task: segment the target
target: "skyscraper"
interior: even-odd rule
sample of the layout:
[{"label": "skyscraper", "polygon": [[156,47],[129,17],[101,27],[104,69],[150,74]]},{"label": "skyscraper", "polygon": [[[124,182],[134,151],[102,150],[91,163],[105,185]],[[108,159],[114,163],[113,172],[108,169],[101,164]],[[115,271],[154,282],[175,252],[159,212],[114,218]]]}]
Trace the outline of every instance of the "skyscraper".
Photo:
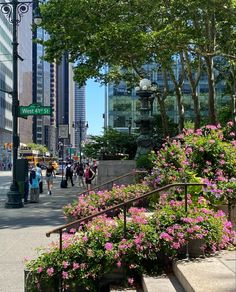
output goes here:
[{"label": "skyscraper", "polygon": [[75,117],[74,124],[75,135],[74,136],[74,146],[78,149],[80,148],[82,141],[86,140],[87,131],[86,112],[85,108],[86,104],[85,91],[86,87],[85,86],[79,87],[77,83],[75,83],[75,89],[74,87],[75,93],[75,98],[74,117]]}]

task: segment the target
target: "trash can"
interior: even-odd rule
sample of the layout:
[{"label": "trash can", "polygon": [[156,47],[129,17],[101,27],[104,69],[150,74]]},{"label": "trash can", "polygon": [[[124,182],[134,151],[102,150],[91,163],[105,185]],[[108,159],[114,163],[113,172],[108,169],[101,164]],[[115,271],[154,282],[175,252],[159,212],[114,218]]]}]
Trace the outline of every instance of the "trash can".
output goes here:
[{"label": "trash can", "polygon": [[17,159],[16,162],[16,180],[18,185],[18,189],[22,199],[24,198],[25,201],[27,201],[28,195],[28,160],[26,159]]}]

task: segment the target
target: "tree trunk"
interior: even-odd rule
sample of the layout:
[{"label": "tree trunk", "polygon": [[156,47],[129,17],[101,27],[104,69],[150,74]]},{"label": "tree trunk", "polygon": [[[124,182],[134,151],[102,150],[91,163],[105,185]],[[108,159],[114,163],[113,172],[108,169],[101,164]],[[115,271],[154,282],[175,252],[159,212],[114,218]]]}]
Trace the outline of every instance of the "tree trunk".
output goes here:
[{"label": "tree trunk", "polygon": [[[207,72],[208,76],[208,90],[209,88],[208,97],[208,104],[209,122],[214,125],[218,124],[217,123],[216,112],[215,101],[216,97],[215,86],[214,65],[213,57],[209,55],[205,55],[204,58],[206,65]],[[204,49],[206,53],[209,52],[214,52],[216,48],[216,27],[215,14],[213,13],[207,13],[205,16],[205,36],[207,41]]]},{"label": "tree trunk", "polygon": [[165,137],[169,136],[168,121],[166,112],[164,99],[163,99],[161,94],[157,94],[157,100],[160,107],[160,112],[162,121],[163,131],[164,137]]},{"label": "tree trunk", "polygon": [[194,125],[194,130],[196,130],[200,128],[201,123],[200,106],[198,94],[196,90],[194,91],[196,92],[192,92],[192,97],[194,105],[194,112],[195,116]]},{"label": "tree trunk", "polygon": [[183,103],[182,96],[181,88],[179,86],[175,86],[175,90],[177,101],[178,112],[179,118],[179,133],[181,133],[184,128],[184,107]]},{"label": "tree trunk", "polygon": [[198,69],[195,73],[191,72],[196,70],[192,70],[191,62],[191,58],[189,58],[187,51],[184,51],[185,64],[183,62],[183,66],[185,65],[186,67],[187,76],[190,84],[194,109],[195,118],[194,123],[194,128],[195,130],[199,128],[200,128],[201,116],[200,111],[200,107],[199,98],[197,90],[197,85],[199,84],[201,71],[201,61],[199,57],[198,60],[198,65],[199,63]]},{"label": "tree trunk", "polygon": [[[181,86],[182,86],[184,79],[184,70],[183,65],[178,79],[175,75],[172,68],[168,68],[170,69],[168,71],[173,82],[176,96],[178,110],[179,120],[178,124],[179,132],[180,133],[181,133],[184,127],[184,107],[183,103]],[[181,61],[182,59],[182,54],[181,56]]]}]

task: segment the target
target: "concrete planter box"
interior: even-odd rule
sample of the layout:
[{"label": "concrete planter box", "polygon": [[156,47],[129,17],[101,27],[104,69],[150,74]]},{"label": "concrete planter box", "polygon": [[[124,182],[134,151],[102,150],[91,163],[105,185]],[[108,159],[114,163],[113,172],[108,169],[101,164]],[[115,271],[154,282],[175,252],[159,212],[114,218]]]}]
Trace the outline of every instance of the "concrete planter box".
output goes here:
[{"label": "concrete planter box", "polygon": [[[109,292],[110,290],[110,285],[113,284],[119,284],[123,282],[125,278],[124,273],[122,269],[117,269],[113,271],[104,275],[100,280],[98,284],[97,292]],[[43,281],[40,282],[40,288],[35,287],[34,291],[47,292],[58,292],[62,291],[60,288],[60,281],[59,277],[52,282],[48,283]],[[30,271],[26,270],[24,270],[24,292],[32,292],[32,288],[31,286],[32,280],[33,280],[31,276]],[[77,287],[67,289],[66,291],[69,292],[89,292],[89,291],[81,286],[77,286]]]},{"label": "concrete planter box", "polygon": [[181,258],[186,258],[187,252],[189,256],[191,258],[196,258],[201,256],[205,256],[204,252],[201,248],[204,244],[204,240],[202,239],[192,239],[194,240],[190,240],[188,246],[188,251],[186,245],[182,247],[178,250],[178,256]]},{"label": "concrete planter box", "polygon": [[229,211],[229,206],[226,204],[222,205],[218,205],[217,208],[218,210],[222,210],[226,215],[228,219],[232,222],[233,228],[235,231],[236,229],[236,205],[231,205],[230,208],[230,214]]},{"label": "concrete planter box", "polygon": [[[103,183],[114,179],[127,173],[132,172],[135,168],[136,170],[136,161],[134,160],[100,160],[102,161],[98,161],[98,171],[97,184],[99,185]],[[114,182],[119,185],[122,184],[130,184],[134,183],[134,176],[130,176],[122,179],[119,179],[121,180]]]}]

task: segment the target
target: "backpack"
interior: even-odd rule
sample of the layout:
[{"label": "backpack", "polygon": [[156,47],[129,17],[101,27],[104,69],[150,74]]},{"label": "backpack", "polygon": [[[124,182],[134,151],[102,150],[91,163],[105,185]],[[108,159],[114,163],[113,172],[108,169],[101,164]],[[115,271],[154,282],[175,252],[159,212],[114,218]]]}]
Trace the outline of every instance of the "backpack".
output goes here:
[{"label": "backpack", "polygon": [[31,186],[32,185],[33,179],[37,178],[36,177],[36,171],[35,170],[31,170],[30,173],[30,180],[29,178],[30,182]]},{"label": "backpack", "polygon": [[66,176],[70,176],[72,174],[72,170],[71,166],[67,166],[66,169]]},{"label": "backpack", "polygon": [[77,173],[79,176],[83,176],[84,175],[84,171],[83,166],[78,166],[77,169]]}]

